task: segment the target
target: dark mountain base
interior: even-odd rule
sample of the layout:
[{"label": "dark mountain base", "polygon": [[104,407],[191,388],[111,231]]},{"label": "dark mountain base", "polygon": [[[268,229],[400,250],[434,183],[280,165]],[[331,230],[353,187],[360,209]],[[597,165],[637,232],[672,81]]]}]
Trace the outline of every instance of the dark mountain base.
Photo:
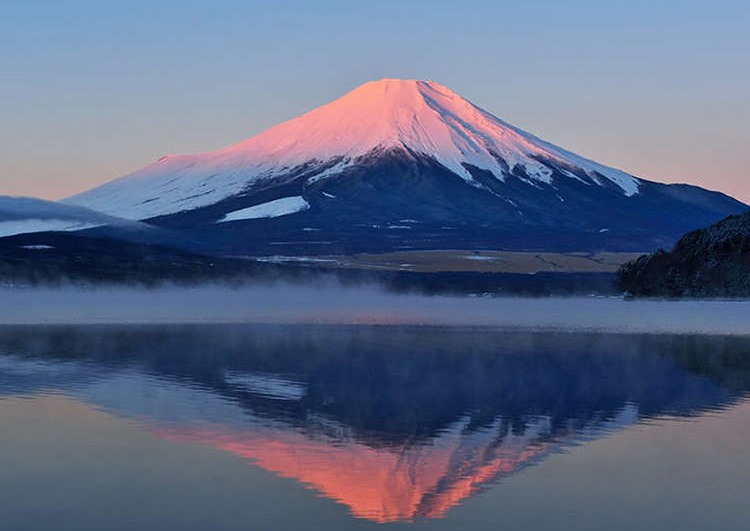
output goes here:
[{"label": "dark mountain base", "polygon": [[526,295],[530,296],[616,294],[613,273],[542,273],[532,274],[461,272],[442,272],[428,273],[401,271],[372,271],[357,269],[335,269],[287,264],[258,263],[253,261],[215,257],[178,251],[164,247],[93,238],[67,233],[38,233],[0,239],[0,282],[9,285],[55,286],[66,285],[129,285],[150,287],[168,284],[189,285],[216,283],[239,285],[280,281],[303,284],[318,284],[327,281],[350,287],[361,285],[379,285],[390,291],[431,295],[447,294],[464,295]]},{"label": "dark mountain base", "polygon": [[620,294],[615,284],[615,274],[609,273],[541,273],[533,274],[452,272],[436,273],[399,272],[390,274],[379,272],[364,272],[355,274],[350,270],[339,277],[344,284],[351,283],[360,277],[374,281],[395,292],[414,293],[433,295],[453,294],[458,295],[497,296],[529,296],[536,297],[559,296],[578,296],[599,295],[614,296]]},{"label": "dark mountain base", "polygon": [[8,284],[57,285],[68,283],[103,283],[134,284],[148,286],[166,282],[191,283],[252,273],[245,265],[161,246],[103,238],[94,238],[71,233],[56,233],[51,232],[19,235],[0,239],[0,281]]},{"label": "dark mountain base", "polygon": [[618,287],[635,296],[647,297],[692,298],[713,297],[750,298],[750,212],[742,215],[732,216],[705,229],[694,231],[682,237],[669,253],[662,250],[639,258],[622,266],[618,274]]},{"label": "dark mountain base", "polygon": [[[429,158],[401,149],[376,153],[334,176],[316,179],[328,166],[298,169],[284,177],[255,182],[241,194],[203,208],[149,220],[163,228],[182,233],[198,244],[191,250],[215,254],[278,255],[306,255],[374,253],[408,250],[464,249],[534,251],[642,251],[671,245],[685,232],[745,210],[746,206],[724,195],[689,186],[643,182],[638,194],[628,197],[617,188],[598,185],[583,173],[578,180],[562,175],[563,169],[550,165],[553,175],[549,183],[533,181],[520,170],[502,181],[483,170],[467,166],[476,182],[470,183]],[[278,217],[218,223],[227,213],[286,197],[301,196],[311,206],[308,210]]]}]

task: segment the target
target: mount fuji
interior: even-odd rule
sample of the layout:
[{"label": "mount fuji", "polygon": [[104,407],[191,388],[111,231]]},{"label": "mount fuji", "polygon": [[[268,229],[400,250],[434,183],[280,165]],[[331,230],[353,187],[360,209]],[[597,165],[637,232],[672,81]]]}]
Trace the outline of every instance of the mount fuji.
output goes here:
[{"label": "mount fuji", "polygon": [[537,138],[478,107],[446,87],[430,81],[384,79],[362,85],[341,98],[227,148],[199,154],[167,156],[141,170],[62,201],[122,218],[139,220],[186,233],[201,250],[229,254],[325,254],[405,250],[466,249],[585,251],[641,251],[670,245],[685,232],[747,209],[745,205],[723,194],[683,184],[667,185],[644,180],[585,158]]}]

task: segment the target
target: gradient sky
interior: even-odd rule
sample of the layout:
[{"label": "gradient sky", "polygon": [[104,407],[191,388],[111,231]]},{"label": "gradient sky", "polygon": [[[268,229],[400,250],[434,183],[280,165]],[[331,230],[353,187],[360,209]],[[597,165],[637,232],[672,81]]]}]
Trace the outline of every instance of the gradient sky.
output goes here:
[{"label": "gradient sky", "polygon": [[282,1],[0,0],[0,193],[59,199],[137,169],[166,154],[205,151],[233,143],[335,98],[366,81],[384,77],[432,79],[446,85],[494,114],[551,142],[645,178],[666,182],[687,182],[723,191],[750,203],[750,3],[746,0],[690,0],[450,1]]}]

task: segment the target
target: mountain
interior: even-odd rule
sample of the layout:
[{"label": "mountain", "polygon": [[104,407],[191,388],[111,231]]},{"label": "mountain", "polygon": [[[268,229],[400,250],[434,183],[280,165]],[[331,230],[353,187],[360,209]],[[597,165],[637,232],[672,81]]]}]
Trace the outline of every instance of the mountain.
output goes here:
[{"label": "mountain", "polygon": [[62,204],[33,198],[23,197],[0,196],[0,238],[18,234],[36,233],[53,231],[62,232],[80,231],[97,227],[107,227],[127,231],[146,230],[150,227],[143,223],[112,216],[79,206]]},{"label": "mountain", "polygon": [[668,252],[661,250],[649,255],[645,255],[624,265],[619,272],[619,283],[622,289],[636,296],[669,297],[750,297],[750,210],[744,214],[729,217],[707,228],[691,232],[680,239],[672,250]]},{"label": "mountain", "polygon": [[745,205],[725,195],[686,185],[667,185],[646,181],[559,148],[493,116],[442,85],[433,82],[386,79],[365,84],[339,99],[235,145],[212,152],[164,157],[146,168],[66,200],[67,204],[84,206],[112,215],[188,231],[206,248],[216,252],[250,254],[322,254],[405,249],[644,250],[671,244],[684,232],[744,210]]}]

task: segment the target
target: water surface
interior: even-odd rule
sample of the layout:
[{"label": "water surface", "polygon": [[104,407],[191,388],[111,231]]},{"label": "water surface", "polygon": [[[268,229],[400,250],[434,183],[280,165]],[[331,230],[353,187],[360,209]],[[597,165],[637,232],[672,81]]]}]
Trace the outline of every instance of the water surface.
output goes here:
[{"label": "water surface", "polygon": [[0,519],[7,530],[96,529],[358,529],[380,525],[437,529],[631,529],[636,528],[747,529],[746,488],[750,474],[750,338],[737,336],[537,332],[512,332],[489,329],[425,326],[238,325],[185,325],[0,326],[0,469]]}]

